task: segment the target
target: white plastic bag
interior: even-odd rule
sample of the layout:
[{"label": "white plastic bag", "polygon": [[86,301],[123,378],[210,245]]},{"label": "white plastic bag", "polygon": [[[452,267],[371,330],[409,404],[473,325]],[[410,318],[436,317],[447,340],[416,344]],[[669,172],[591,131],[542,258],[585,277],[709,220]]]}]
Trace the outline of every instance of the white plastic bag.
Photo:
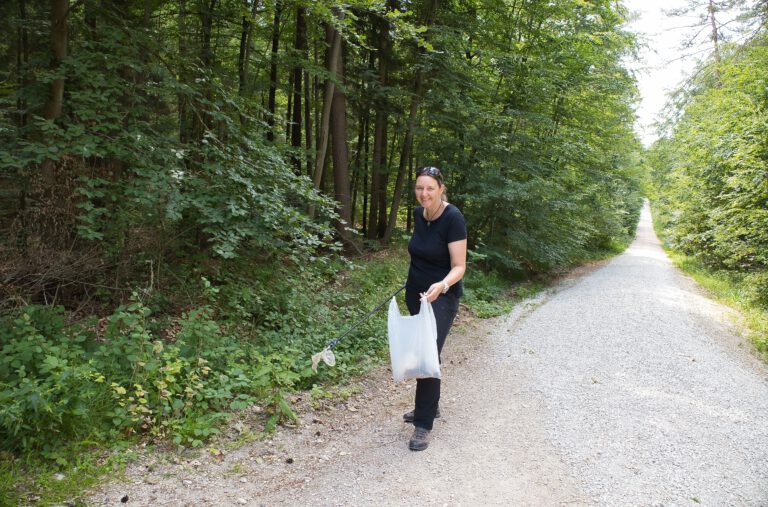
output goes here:
[{"label": "white plastic bag", "polygon": [[420,312],[413,316],[401,316],[396,300],[393,296],[389,307],[388,318],[388,334],[393,377],[396,382],[409,378],[440,378],[441,374],[437,348],[437,334],[435,318],[431,304],[424,299],[421,300]]}]

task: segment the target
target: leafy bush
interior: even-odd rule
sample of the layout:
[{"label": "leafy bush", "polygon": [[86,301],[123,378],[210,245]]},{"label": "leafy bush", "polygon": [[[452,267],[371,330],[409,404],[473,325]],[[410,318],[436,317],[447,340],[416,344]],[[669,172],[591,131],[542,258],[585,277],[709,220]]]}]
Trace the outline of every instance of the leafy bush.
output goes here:
[{"label": "leafy bush", "polygon": [[81,344],[86,338],[82,335],[69,336],[62,331],[61,307],[28,307],[14,319],[6,317],[0,321],[0,339],[4,344],[0,352],[0,443],[2,449],[14,451],[36,449],[50,455],[58,445],[58,440],[51,436],[83,438],[101,428],[91,419],[92,413],[104,405],[110,395],[103,382],[103,378],[86,358]]},{"label": "leafy bush", "polygon": [[471,271],[465,279],[465,292],[464,301],[478,318],[488,318],[498,316],[510,312],[519,299],[532,295],[537,290],[527,285],[519,285],[511,289],[509,280],[508,280],[493,272]]},{"label": "leafy bush", "polygon": [[87,438],[97,441],[141,435],[168,437],[182,445],[200,446],[232,412],[256,404],[266,409],[268,431],[280,422],[296,419],[286,395],[296,389],[310,388],[315,382],[357,374],[380,358],[386,348],[384,312],[380,312],[340,342],[335,351],[339,360],[336,368],[324,368],[317,374],[312,373],[310,356],[372,308],[386,292],[405,279],[407,257],[401,248],[396,256],[384,256],[376,263],[353,263],[327,260],[311,271],[274,263],[274,269],[252,270],[249,277],[233,268],[224,279],[200,280],[201,301],[173,320],[167,315],[154,315],[141,293],[135,292],[130,301],[97,323],[89,321],[68,326],[62,307],[29,306],[0,321],[0,338],[4,344],[0,352],[0,425],[2,449],[17,452],[42,451],[53,455],[64,442]]},{"label": "leafy bush", "polygon": [[768,271],[749,273],[744,279],[743,284],[746,290],[748,299],[751,303],[764,309],[768,310]]},{"label": "leafy bush", "polygon": [[[49,454],[68,440],[89,437],[101,440],[112,434],[128,435],[142,433],[157,436],[171,435],[179,443],[198,445],[209,435],[216,433],[215,427],[229,410],[245,408],[260,397],[283,408],[282,390],[292,388],[295,378],[285,372],[289,367],[280,362],[275,369],[270,358],[261,358],[255,348],[239,348],[233,338],[222,334],[217,324],[208,318],[206,308],[191,310],[180,319],[175,340],[171,342],[157,339],[148,328],[149,309],[136,301],[117,310],[110,318],[104,334],[94,347],[94,337],[82,328],[64,326],[61,308],[27,307],[14,319],[4,318],[1,337],[4,343],[0,356],[0,427],[3,449],[14,451],[40,450]],[[255,360],[255,366],[243,368]]]}]

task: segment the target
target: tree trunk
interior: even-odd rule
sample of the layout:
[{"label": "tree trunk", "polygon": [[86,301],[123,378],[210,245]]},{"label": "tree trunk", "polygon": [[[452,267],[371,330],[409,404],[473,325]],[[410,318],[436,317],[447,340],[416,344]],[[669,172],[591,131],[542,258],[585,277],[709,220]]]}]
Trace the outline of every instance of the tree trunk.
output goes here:
[{"label": "tree trunk", "polygon": [[[17,49],[17,73],[18,85],[21,90],[28,86],[29,82],[27,67],[29,60],[29,35],[26,5],[26,0],[19,0],[19,25],[17,33],[18,42]],[[27,100],[22,96],[17,99],[17,109],[19,113],[17,120],[17,125],[19,130],[28,124]]]},{"label": "tree trunk", "polygon": [[[380,100],[376,105],[376,113],[374,123],[374,132],[371,189],[371,198],[367,234],[368,239],[376,239],[383,235],[380,218],[386,219],[386,146],[388,115],[387,110],[387,104],[385,100]],[[379,66],[378,79],[380,87],[385,88],[388,84],[388,67],[391,42],[389,35],[389,22],[385,19],[379,19],[379,41],[378,48]]]},{"label": "tree trunk", "polygon": [[[179,7],[178,20],[177,22],[179,29],[177,44],[179,66],[178,71],[180,83],[185,84],[189,81],[189,73],[185,63],[188,59],[186,55],[186,50],[187,46],[185,36],[188,32],[186,19],[187,13],[186,4],[186,0],[179,0]],[[186,143],[189,139],[189,132],[188,111],[189,107],[188,98],[183,93],[179,93],[177,99],[178,107],[179,139],[181,143]]]},{"label": "tree trunk", "polygon": [[[254,24],[253,21],[257,14],[259,0],[252,0],[251,10],[249,16],[243,15],[241,23],[241,30],[240,45],[238,57],[238,97],[245,98],[247,94],[248,70],[250,59],[250,50]],[[247,124],[247,115],[240,113],[240,124],[244,126]],[[244,7],[249,8],[249,0],[244,0]]]},{"label": "tree trunk", "polygon": [[270,76],[270,83],[268,101],[268,116],[267,120],[268,126],[267,138],[270,142],[274,140],[274,129],[276,110],[277,65],[279,45],[279,39],[280,19],[282,11],[282,1],[276,0],[273,24],[271,51]]},{"label": "tree trunk", "polygon": [[[409,197],[407,200],[408,209],[407,207],[406,229],[409,234],[412,230],[413,211],[412,213],[414,201],[414,194],[412,190],[407,193]],[[413,149],[411,149],[410,154],[408,165],[408,190],[413,189],[414,182],[413,181],[413,176],[414,162]]]},{"label": "tree trunk", "polygon": [[399,205],[406,173],[407,163],[409,159],[413,142],[414,131],[420,104],[422,99],[423,71],[417,71],[416,79],[407,122],[405,137],[400,156],[398,169],[389,218],[382,242],[386,243],[390,241],[396,222]]},{"label": "tree trunk", "polygon": [[[365,120],[364,135],[363,172],[363,185],[362,189],[363,195],[363,204],[361,212],[362,220],[362,236],[368,238],[368,218],[369,196],[373,194],[373,190],[369,190],[369,175],[370,147],[370,101],[366,100],[364,106],[364,116]],[[369,50],[369,62],[368,69],[372,74],[375,69],[375,53]],[[366,97],[370,97],[370,93],[366,93]],[[368,87],[365,92],[369,92]]]},{"label": "tree trunk", "polygon": [[713,51],[715,62],[715,86],[719,88],[721,87],[721,79],[720,68],[721,58],[719,44],[719,39],[715,14],[717,12],[717,8],[713,0],[709,0],[708,5],[708,15],[711,26],[711,39],[713,43]]},{"label": "tree trunk", "polygon": [[97,26],[97,13],[101,7],[99,4],[99,0],[85,0],[84,4],[83,17],[84,23],[87,28],[90,32],[89,36],[93,37]]},{"label": "tree trunk", "polygon": [[[149,30],[151,26],[151,16],[153,8],[154,0],[144,0],[144,7],[143,26],[145,30]],[[149,55],[144,55],[145,61]]]},{"label": "tree trunk", "polygon": [[[312,175],[313,160],[310,154],[313,152],[312,137],[311,97],[310,88],[310,78],[309,73],[305,71],[304,74],[304,94],[305,98],[304,103],[305,132],[306,160],[306,174],[311,177]],[[306,57],[309,57],[307,49]]]},{"label": "tree trunk", "polygon": [[287,99],[287,106],[285,116],[285,138],[287,142],[291,138],[291,127],[292,115],[293,93],[293,89],[294,87],[293,82],[294,76],[292,72],[289,75],[288,85],[288,89],[291,91],[288,95]]},{"label": "tree trunk", "polygon": [[[322,116],[320,122],[320,130],[318,138],[318,146],[315,171],[313,179],[314,187],[319,190],[323,174],[328,142],[330,115],[334,91],[334,82],[332,78],[338,65],[341,49],[341,35],[332,27],[328,25],[326,33],[326,39],[330,44],[327,61],[327,68],[331,77],[326,80],[324,92]],[[343,11],[336,9],[336,14],[341,20],[343,17]],[[310,216],[314,216],[314,207],[310,207],[309,212]]]},{"label": "tree trunk", "polygon": [[[207,0],[202,4],[204,8],[200,10],[199,14],[201,30],[201,42],[199,55],[202,65],[207,72],[213,69],[213,53],[212,46],[213,24],[214,11],[218,0]],[[213,122],[210,114],[207,112],[208,106],[203,106],[198,102],[200,113],[192,115],[191,139],[198,142],[202,140],[205,130],[213,128]],[[208,102],[212,100],[213,94],[209,84],[205,83],[203,86],[203,95]]]},{"label": "tree trunk", "polygon": [[[339,219],[335,225],[339,236],[349,245],[351,240],[347,228],[351,223],[351,207],[347,137],[347,125],[346,121],[347,105],[346,96],[339,86],[335,86],[333,96],[330,121],[332,144],[332,152],[334,175],[334,194],[339,206]],[[335,72],[340,83],[344,81],[344,62],[343,53],[337,58]]]},{"label": "tree trunk", "polygon": [[[247,50],[252,23],[248,16],[242,16],[241,25],[240,48],[238,56],[238,95],[243,98],[246,81],[247,65],[246,61]],[[245,4],[246,8],[248,4],[247,0],[246,0]],[[256,3],[254,0],[254,6]]]},{"label": "tree trunk", "polygon": [[[61,63],[67,57],[68,35],[68,30],[66,17],[69,9],[69,0],[51,0],[51,47],[52,51],[51,66],[53,70],[58,69]],[[49,120],[58,118],[62,115],[65,80],[61,78],[52,81],[49,96],[44,106],[43,117]],[[42,164],[42,173],[47,190],[54,191],[55,183],[55,162],[47,157]]]},{"label": "tree trunk", "polygon": [[[10,194],[12,194],[15,188],[19,188],[18,199],[15,205],[11,203],[9,207],[13,211],[8,215],[18,217],[20,226],[17,233],[16,240],[19,250],[25,259],[28,255],[27,205],[27,196],[29,184],[29,177],[16,172],[10,180]],[[19,25],[17,33],[18,42],[17,47],[17,76],[19,89],[24,90],[29,84],[29,80],[27,66],[29,62],[29,37],[26,0],[19,0]],[[21,136],[21,132],[28,122],[27,102],[20,93],[17,103],[18,116],[17,121],[17,136]]]},{"label": "tree trunk", "polygon": [[[254,27],[253,21],[256,17],[258,13],[258,9],[260,5],[260,0],[251,0],[253,1],[250,19],[246,20],[248,21],[247,33],[245,33],[245,41],[244,46],[241,41],[241,55],[242,60],[241,67],[239,67],[240,75],[240,80],[239,95],[245,97],[247,93],[248,72]],[[247,8],[248,0],[246,0],[246,6]],[[244,18],[244,29],[245,27],[245,20]]]},{"label": "tree trunk", "polygon": [[[69,8],[69,0],[51,0],[51,43],[52,55],[51,66],[54,70],[58,68],[67,55],[68,33],[66,18]],[[54,80],[51,84],[50,93],[49,97],[44,107],[43,116],[47,119],[55,119],[62,115],[64,87],[65,82],[63,78],[59,78]]]},{"label": "tree trunk", "polygon": [[[295,171],[298,176],[302,171],[301,164],[301,158],[298,153],[302,145],[302,81],[303,73],[301,65],[296,65],[293,70],[293,102],[290,134],[291,144],[295,149],[293,160]],[[295,48],[297,54],[305,54],[307,49],[307,30],[305,18],[306,7],[297,7],[296,12],[296,27]]]},{"label": "tree trunk", "polygon": [[368,203],[369,195],[373,195],[373,191],[369,191],[368,179],[369,181],[369,167],[370,145],[370,118],[367,110],[366,112],[365,138],[364,145],[364,162],[363,173],[364,177],[363,186],[363,206],[361,212],[363,222],[362,225],[362,233],[364,237],[368,237],[367,232],[368,208],[369,204]]},{"label": "tree trunk", "polygon": [[[383,237],[383,242],[387,243],[391,238],[396,223],[398,210],[408,161],[409,161],[413,142],[414,131],[423,93],[423,83],[425,79],[423,67],[419,66],[416,73],[410,108],[406,126],[405,138],[402,147],[389,218]],[[431,0],[424,15],[423,24],[428,27],[433,24],[438,5],[438,0]],[[420,48],[417,52],[417,59],[425,53]]]},{"label": "tree trunk", "polygon": [[200,13],[202,33],[201,58],[203,65],[207,70],[211,69],[213,61],[212,44],[211,45],[213,25],[213,13],[218,0],[208,0],[209,3],[204,3],[205,9]]},{"label": "tree trunk", "polygon": [[[359,184],[362,172],[362,166],[365,149],[364,151],[365,134],[368,128],[368,111],[367,106],[363,108],[362,118],[360,118],[359,125],[357,148],[357,156],[355,164],[355,174],[352,185],[353,191],[353,195],[351,209],[350,226],[354,228],[355,222],[356,209]],[[363,217],[366,211],[363,210]],[[362,191],[365,192],[365,187]]]}]

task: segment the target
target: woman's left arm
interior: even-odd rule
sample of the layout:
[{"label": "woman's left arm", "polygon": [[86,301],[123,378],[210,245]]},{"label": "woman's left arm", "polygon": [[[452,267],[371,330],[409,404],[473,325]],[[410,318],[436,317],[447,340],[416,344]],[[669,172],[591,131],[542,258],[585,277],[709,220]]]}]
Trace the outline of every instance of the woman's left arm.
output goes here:
[{"label": "woman's left arm", "polygon": [[460,281],[463,278],[466,268],[467,239],[448,243],[448,246],[451,264],[451,269],[444,279],[431,285],[425,294],[430,304],[442,294],[445,287],[444,283],[447,283],[449,287]]}]

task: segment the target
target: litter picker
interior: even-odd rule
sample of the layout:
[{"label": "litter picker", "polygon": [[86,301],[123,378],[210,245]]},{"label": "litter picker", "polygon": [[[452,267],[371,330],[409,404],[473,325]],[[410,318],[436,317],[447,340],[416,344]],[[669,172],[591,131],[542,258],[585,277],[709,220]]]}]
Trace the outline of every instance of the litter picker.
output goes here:
[{"label": "litter picker", "polygon": [[405,288],[405,284],[384,299],[380,304],[373,309],[366,315],[355,323],[345,331],[328,342],[324,349],[316,354],[312,355],[312,370],[316,373],[320,361],[322,361],[329,366],[333,367],[335,364],[335,356],[332,350],[338,343],[340,340],[370,318],[373,314],[384,306],[395,296]]}]

